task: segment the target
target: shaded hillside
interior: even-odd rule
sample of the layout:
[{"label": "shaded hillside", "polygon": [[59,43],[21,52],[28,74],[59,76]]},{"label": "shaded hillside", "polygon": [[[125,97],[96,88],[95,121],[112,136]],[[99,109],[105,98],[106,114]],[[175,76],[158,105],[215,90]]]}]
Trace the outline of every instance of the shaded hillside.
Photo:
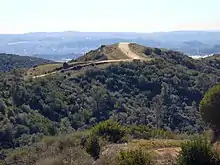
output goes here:
[{"label": "shaded hillside", "polygon": [[33,67],[37,65],[44,64],[52,63],[52,61],[39,58],[26,56],[21,56],[9,54],[0,54],[0,71],[10,71],[14,69],[21,68],[29,68]]}]

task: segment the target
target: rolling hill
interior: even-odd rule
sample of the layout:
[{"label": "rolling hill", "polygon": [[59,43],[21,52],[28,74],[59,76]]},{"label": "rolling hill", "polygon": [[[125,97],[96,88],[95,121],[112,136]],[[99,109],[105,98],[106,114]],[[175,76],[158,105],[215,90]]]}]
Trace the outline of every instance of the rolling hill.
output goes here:
[{"label": "rolling hill", "polygon": [[90,51],[84,55],[76,59],[72,60],[68,62],[65,68],[63,68],[63,64],[61,63],[42,65],[41,66],[29,69],[28,73],[26,74],[29,76],[39,77],[43,77],[52,73],[77,70],[88,67],[89,66],[107,66],[114,63],[127,62],[131,62],[134,60],[149,61],[155,59],[169,59],[178,58],[175,60],[182,60],[182,64],[185,65],[190,65],[192,58],[189,57],[180,52],[166,49],[164,49],[148,47],[134,43],[122,42],[119,43],[110,45],[103,45],[97,49]]},{"label": "rolling hill", "polygon": [[1,53],[0,56],[0,71],[7,72],[5,71],[10,71],[14,69],[23,68],[30,68],[38,65],[52,63],[53,61],[43,59],[34,57],[24,56],[15,55],[9,54],[5,54]]},{"label": "rolling hill", "polygon": [[[207,127],[201,117],[198,106],[205,92],[214,85],[220,82],[220,68],[218,64],[220,60],[207,58],[196,60],[189,57],[180,52],[164,49],[147,47],[133,43],[121,43],[111,45],[103,46],[89,53],[82,57],[65,64],[59,63],[57,67],[55,64],[46,64],[40,66],[42,70],[49,66],[51,70],[45,76],[45,72],[34,79],[23,79],[22,76],[26,76],[26,72],[18,74],[0,72],[0,148],[5,152],[0,152],[0,156],[8,163],[21,165],[26,164],[33,164],[50,158],[55,155],[57,159],[61,155],[60,159],[71,162],[65,158],[82,158],[78,154],[83,152],[83,157],[91,163],[92,158],[87,155],[85,149],[79,146],[80,138],[86,134],[88,129],[101,122],[109,119],[113,119],[127,128],[140,125],[141,129],[134,130],[136,138],[149,138],[148,134],[141,133],[142,126],[146,126],[153,130],[158,129],[164,131],[169,131],[175,134],[201,134]],[[40,72],[37,67],[33,67],[31,71],[35,71]],[[155,142],[147,141],[143,141],[147,145]],[[74,133],[74,137],[64,135]],[[69,155],[70,151],[77,154]],[[14,148],[18,148],[13,152],[10,151]],[[169,146],[170,140],[165,146]],[[78,164],[83,165],[87,163],[86,162]],[[57,137],[47,137],[49,136],[59,136]]]},{"label": "rolling hill", "polygon": [[109,45],[103,45],[97,49],[90,51],[83,56],[80,57],[75,60],[76,61],[82,62],[83,61],[94,61],[111,60],[117,60],[130,59],[120,48],[119,46],[122,44],[118,43],[117,44]]}]

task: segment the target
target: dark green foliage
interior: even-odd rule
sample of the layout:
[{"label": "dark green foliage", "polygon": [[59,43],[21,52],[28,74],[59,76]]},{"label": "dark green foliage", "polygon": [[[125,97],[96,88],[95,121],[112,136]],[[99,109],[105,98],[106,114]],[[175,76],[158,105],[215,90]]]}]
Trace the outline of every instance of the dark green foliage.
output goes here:
[{"label": "dark green foliage", "polygon": [[99,157],[100,152],[100,148],[99,139],[95,136],[90,136],[87,140],[86,145],[86,149],[87,153],[89,153],[96,161]]},{"label": "dark green foliage", "polygon": [[132,135],[133,138],[138,139],[150,139],[151,137],[151,131],[153,130],[148,127],[144,125],[137,125],[139,126],[135,125],[131,125],[133,126],[128,126],[127,128],[127,132]]},{"label": "dark green foliage", "polygon": [[67,62],[64,62],[63,65],[63,69],[67,69],[69,66]]},{"label": "dark green foliage", "polygon": [[218,157],[216,153],[213,151],[212,146],[206,139],[198,138],[197,139],[183,143],[181,147],[182,149],[178,158],[178,165],[219,165],[220,162]]},{"label": "dark green foliage", "polygon": [[29,68],[33,67],[37,65],[44,64],[52,63],[52,61],[38,58],[34,57],[25,56],[21,56],[8,54],[1,54],[0,52],[0,71],[10,71],[14,69],[21,68]]},{"label": "dark green foliage", "polygon": [[118,123],[112,120],[106,120],[108,121],[101,122],[95,126],[92,130],[92,133],[93,135],[102,137],[106,139],[110,142],[116,143],[124,139],[122,138],[124,137],[126,132],[122,126]]},{"label": "dark green foliage", "polygon": [[152,49],[150,48],[146,48],[145,52],[144,53],[148,56],[152,54]]},{"label": "dark green foliage", "polygon": [[212,88],[208,90],[208,91],[204,96],[204,97],[200,103],[200,108],[201,114],[204,120],[211,125],[212,128],[220,129],[220,122],[219,118],[220,116],[220,85],[217,85]]},{"label": "dark green foliage", "polygon": [[154,164],[152,160],[152,159],[149,154],[140,149],[137,149],[133,151],[132,150],[130,151],[122,151],[120,152],[118,157],[117,158],[117,165],[152,165]]},{"label": "dark green foliage", "polygon": [[161,51],[162,53],[161,49],[157,48],[156,49],[155,47],[154,52],[156,55],[161,55]]},{"label": "dark green foliage", "polygon": [[[73,75],[68,76],[64,73],[28,81],[23,79],[23,72],[16,70],[11,73],[0,73],[0,132],[1,136],[0,145],[1,148],[11,148],[29,144],[38,140],[44,135],[66,134],[79,129],[85,129],[90,128],[100,122],[110,119],[119,122],[122,126],[133,125],[145,125],[151,128],[161,128],[157,130],[165,130],[179,132],[177,133],[186,132],[193,133],[202,132],[206,127],[198,111],[198,106],[205,91],[212,86],[219,82],[220,73],[219,69],[209,65],[205,59],[196,61],[180,53],[171,51],[163,51],[154,60],[147,62],[136,61],[109,66],[103,69],[92,67],[77,76]],[[148,138],[148,130],[134,130],[134,136]],[[109,139],[116,142],[124,134],[120,129],[119,136],[115,139]],[[152,136],[159,137],[165,137],[157,132]]]}]

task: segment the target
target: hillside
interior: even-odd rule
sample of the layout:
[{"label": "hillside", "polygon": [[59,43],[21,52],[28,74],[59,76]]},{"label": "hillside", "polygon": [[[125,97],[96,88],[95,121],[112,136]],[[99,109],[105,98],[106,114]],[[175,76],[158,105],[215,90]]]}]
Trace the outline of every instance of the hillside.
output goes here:
[{"label": "hillside", "polygon": [[[113,58],[123,59],[115,63],[103,64],[103,58],[97,58],[97,52],[103,51],[104,52],[109,49],[109,45],[105,51],[103,47],[93,51],[94,56],[89,53],[84,57],[77,59],[80,63],[78,69],[71,66],[65,70],[64,68],[46,76],[41,76],[41,78],[27,79],[22,78],[26,73],[21,72],[9,73],[0,73],[0,147],[5,150],[22,147],[37,142],[45,136],[54,136],[72,133],[77,130],[85,130],[104,120],[112,119],[127,127],[131,125],[145,125],[152,129],[158,128],[177,133],[201,133],[206,129],[206,125],[202,121],[201,116],[198,110],[198,105],[204,94],[208,89],[220,81],[220,68],[216,65],[210,65],[210,61],[206,59],[199,60],[195,60],[179,52],[156,48],[145,47],[135,44],[129,44],[129,48],[131,52],[126,52],[130,55],[134,55],[140,57],[140,59],[131,59],[117,47],[115,47],[116,53],[113,52],[104,56],[112,60],[114,54],[121,53]],[[87,62],[85,61],[95,60],[95,62]],[[98,59],[101,64],[97,65]]]},{"label": "hillside", "polygon": [[161,49],[148,47],[133,43],[121,42],[116,44],[110,45],[103,45],[97,49],[90,51],[84,55],[71,62],[76,61],[82,62],[89,61],[95,61],[110,60],[114,60],[133,59],[148,59],[152,57],[155,57],[165,52],[165,49]]},{"label": "hillside", "polygon": [[94,61],[98,60],[96,61],[107,60],[115,60],[124,59],[128,59],[128,58],[119,48],[119,44],[115,44],[111,45],[103,45],[97,49],[95,50],[90,51],[83,56],[80,57],[75,60],[77,61],[81,61],[79,62],[86,61]]},{"label": "hillside", "polygon": [[145,52],[142,53],[136,52],[137,49],[142,51],[142,46],[139,47],[133,51],[131,46],[134,45],[126,42],[121,42],[116,44],[110,45],[104,45],[100,47],[99,48],[89,52],[82,56],[74,60],[69,61],[64,68],[62,63],[51,64],[43,65],[29,69],[27,73],[27,77],[34,76],[34,78],[39,77],[45,76],[56,73],[60,72],[77,70],[81,70],[81,68],[85,68],[91,66],[99,66],[104,67],[114,63],[127,62],[131,62],[134,60],[148,61],[154,59],[144,54]]},{"label": "hillside", "polygon": [[0,54],[0,71],[10,71],[14,69],[23,68],[30,68],[41,64],[45,64],[52,63],[52,61],[39,58],[26,56],[21,56],[9,54]]},{"label": "hillside", "polygon": [[[200,65],[204,65],[198,61],[191,62],[194,60],[180,52],[171,50],[148,47],[134,43],[121,42],[116,44],[110,45],[104,45],[94,50],[90,51],[84,55],[74,60],[69,61],[64,68],[62,63],[52,64],[37,67],[29,69],[27,73],[28,76],[34,76],[34,78],[39,77],[50,75],[50,73],[54,74],[54,73],[71,71],[70,72],[81,70],[90,66],[95,66],[103,68],[110,65],[114,63],[127,62],[131,62],[134,60],[148,61],[158,59],[163,59],[170,60],[170,62],[175,62],[172,60],[175,60],[183,65],[187,65],[191,69],[195,68],[197,64]],[[205,63],[207,64],[209,60],[207,58]]]}]

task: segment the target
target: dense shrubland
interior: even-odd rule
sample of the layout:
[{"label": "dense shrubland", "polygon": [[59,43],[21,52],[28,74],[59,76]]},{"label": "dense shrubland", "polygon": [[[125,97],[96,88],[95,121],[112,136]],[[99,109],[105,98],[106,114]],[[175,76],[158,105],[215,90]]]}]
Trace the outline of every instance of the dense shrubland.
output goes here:
[{"label": "dense shrubland", "polygon": [[[23,71],[16,70],[10,73],[0,73],[0,157],[4,157],[10,149],[23,147],[39,141],[46,136],[55,136],[66,135],[81,130],[91,129],[91,135],[85,136],[88,140],[83,149],[69,141],[68,144],[82,152],[82,157],[93,158],[98,159],[99,150],[93,150],[99,146],[103,139],[109,143],[121,143],[133,138],[137,139],[166,138],[170,139],[174,138],[177,134],[184,133],[194,134],[203,132],[209,126],[203,122],[198,106],[204,94],[209,88],[218,83],[220,74],[218,66],[218,60],[212,59],[194,60],[177,52],[167,51],[169,52],[160,51],[160,54],[153,60],[146,62],[142,62],[135,60],[131,63],[122,63],[102,69],[95,67],[76,76],[66,72],[37,79],[23,80]],[[56,147],[60,149],[56,152],[65,153],[66,142],[60,140]]]},{"label": "dense shrubland", "polygon": [[3,148],[11,148],[26,145],[36,141],[44,135],[51,135],[66,134],[74,131],[78,129],[87,129],[103,120],[112,119],[123,125],[146,125],[150,128],[159,128],[179,133],[184,132],[192,133],[201,132],[205,129],[205,125],[201,118],[198,108],[199,103],[204,93],[212,86],[218,82],[219,70],[206,64],[208,62],[196,61],[186,56],[173,53],[175,54],[167,54],[149,62],[143,62],[135,61],[131,63],[124,63],[110,66],[104,69],[93,68],[76,77],[63,73],[45,78],[23,81],[22,75],[19,71],[9,74],[1,73],[0,80],[0,116],[1,120],[0,125],[1,142],[0,146]]},{"label": "dense shrubland", "polygon": [[4,72],[8,71],[12,71],[13,69],[24,68],[30,68],[41,64],[45,64],[52,63],[52,61],[39,58],[27,56],[21,56],[9,54],[4,54],[0,53],[0,71]]}]

